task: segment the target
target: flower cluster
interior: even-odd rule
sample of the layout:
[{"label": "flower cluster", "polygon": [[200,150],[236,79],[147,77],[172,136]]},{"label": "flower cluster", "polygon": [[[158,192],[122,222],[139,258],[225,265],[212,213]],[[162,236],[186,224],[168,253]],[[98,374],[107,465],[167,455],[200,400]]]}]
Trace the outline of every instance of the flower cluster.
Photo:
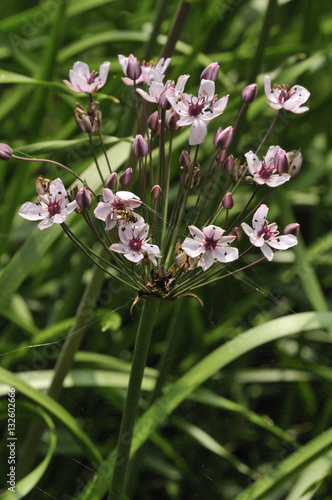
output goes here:
[{"label": "flower cluster", "polygon": [[[60,224],[72,241],[95,261],[97,255],[85,245],[66,224],[68,215],[74,211],[81,214],[109,255],[109,262],[98,262],[108,273],[106,264],[113,266],[116,275],[138,291],[140,297],[152,294],[159,297],[168,299],[190,294],[192,290],[229,275],[248,266],[248,251],[259,247],[264,257],[249,259],[251,266],[265,258],[271,262],[276,250],[286,250],[297,244],[298,223],[289,224],[281,235],[276,223],[268,220],[268,207],[264,202],[273,191],[297,174],[302,164],[301,151],[287,152],[278,145],[270,145],[263,157],[257,156],[268,138],[276,118],[256,151],[245,152],[245,163],[229,153],[236,128],[245,107],[256,99],[257,84],[249,84],[241,93],[242,106],[235,124],[224,127],[219,124],[213,142],[215,153],[207,170],[202,172],[198,161],[199,147],[208,137],[208,126],[211,120],[221,117],[227,107],[229,95],[218,98],[215,92],[219,69],[219,63],[211,63],[202,73],[197,95],[184,92],[190,75],[182,74],[176,82],[164,79],[171,59],[162,59],[155,65],[151,62],[141,64],[134,55],[118,55],[119,62],[124,73],[123,82],[133,87],[138,123],[140,128],[139,104],[145,108],[145,100],[155,105],[156,109],[146,120],[145,134],[140,129],[133,141],[132,150],[137,160],[140,196],[128,190],[127,186],[133,183],[133,168],[129,167],[119,176],[112,171],[105,147],[102,143],[109,170],[107,178],[100,170],[96,159],[96,164],[103,186],[100,194],[95,194],[82,179],[72,172],[83,185],[79,190],[77,186],[68,194],[59,178],[53,181],[39,177],[36,184],[38,203],[25,202],[18,214],[32,221],[40,220],[39,229],[50,227],[54,223]],[[98,132],[100,140],[101,110],[91,96],[106,84],[110,63],[105,61],[100,67],[99,75],[82,62],[76,62],[65,83],[71,91],[89,94],[90,100],[87,111],[78,103],[75,112],[75,118],[81,130],[90,134]],[[310,93],[302,86],[272,85],[267,75],[263,83],[269,106],[280,113],[282,109],[298,114],[309,110],[303,104],[308,100]],[[236,201],[236,189],[249,178],[255,186],[254,193],[233,221],[229,215]],[[189,144],[175,161],[172,155],[172,139],[179,129],[190,126]],[[0,158],[6,160],[16,157],[8,146],[1,144]],[[174,168],[178,168],[179,181],[170,198],[171,181],[175,176]],[[220,197],[216,200],[211,197],[214,187],[222,185]],[[235,270],[230,264],[236,261],[244,262]],[[70,170],[54,160],[43,160]],[[252,228],[245,220],[252,215]],[[263,188],[262,198],[253,202]],[[92,198],[96,202],[91,217]],[[123,257],[132,264],[125,267]],[[249,241],[246,246],[244,235],[248,236]],[[157,156],[151,153],[157,149]]]}]

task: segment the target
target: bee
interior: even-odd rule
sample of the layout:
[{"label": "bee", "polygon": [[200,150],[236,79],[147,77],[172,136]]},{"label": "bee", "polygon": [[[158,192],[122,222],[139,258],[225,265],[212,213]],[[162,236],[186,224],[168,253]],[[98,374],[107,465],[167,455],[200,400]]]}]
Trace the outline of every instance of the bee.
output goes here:
[{"label": "bee", "polygon": [[136,223],[137,221],[137,219],[133,213],[129,211],[122,209],[114,209],[113,211],[123,219],[127,221],[127,223],[131,222],[132,223]]},{"label": "bee", "polygon": [[144,264],[148,265],[149,263],[150,265],[151,260],[147,252],[143,252],[144,259],[143,257]]}]

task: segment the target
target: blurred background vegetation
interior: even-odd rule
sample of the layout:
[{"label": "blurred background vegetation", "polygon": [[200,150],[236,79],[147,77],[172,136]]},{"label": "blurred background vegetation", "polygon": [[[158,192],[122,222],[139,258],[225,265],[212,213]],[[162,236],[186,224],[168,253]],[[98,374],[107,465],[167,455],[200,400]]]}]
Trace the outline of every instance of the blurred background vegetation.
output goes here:
[{"label": "blurred background vegetation", "polygon": [[[240,93],[245,85],[257,81],[259,88],[257,100],[249,107],[230,151],[237,157],[257,147],[275,115],[267,106],[263,88],[264,74],[270,75],[273,82],[304,85],[311,93],[308,112],[303,115],[283,114],[266,145],[278,144],[288,151],[301,148],[304,160],[300,174],[270,198],[271,213],[282,227],[295,220],[301,224],[301,241],[294,251],[279,253],[273,261],[199,291],[205,309],[189,298],[161,305],[147,366],[159,370],[169,323],[179,334],[166,359],[169,384],[177,379],[215,347],[256,325],[293,312],[328,311],[331,303],[332,187],[331,117],[332,113],[332,15],[330,1],[200,0],[189,2],[188,16],[175,49],[168,76],[174,79],[185,73],[192,75],[185,89],[196,94],[200,74],[206,65],[217,60],[221,68],[215,91],[220,95],[230,94],[229,104],[219,123],[210,123],[208,138],[200,150],[201,167],[206,169],[213,154],[212,138],[217,127],[233,125],[241,104]],[[130,499],[168,498],[173,499],[209,498],[231,500],[259,476],[270,471],[298,446],[321,434],[331,423],[331,337],[320,330],[270,343],[237,359],[205,384],[207,389],[240,405],[236,411],[198,400],[186,400],[144,447],[132,470],[129,492]],[[85,106],[88,98],[68,92],[62,83],[77,59],[97,70],[103,61],[112,61],[108,82],[98,97],[103,113],[103,133],[111,162],[121,171],[126,164],[129,151],[127,137],[133,133],[134,107],[131,90],[123,85],[117,55],[133,53],[139,60],[158,60],[180,2],[176,1],[47,0],[26,2],[19,0],[0,5],[0,142],[9,144],[17,154],[53,158],[85,176],[92,174],[88,139],[82,136],[72,116],[77,99]],[[14,372],[36,372],[36,388],[46,376],[41,370],[52,370],[74,317],[84,289],[91,276],[91,264],[56,229],[45,236],[16,215],[21,204],[35,197],[35,178],[40,174],[51,179],[61,176],[66,187],[73,181],[70,175],[44,164],[11,161],[0,163],[1,199],[0,209],[1,231],[0,248],[1,366]],[[137,325],[128,314],[134,295],[117,281],[106,279],[103,286],[74,368],[91,369],[103,367],[99,357],[84,358],[84,352],[109,355],[129,363]],[[105,387],[95,382],[86,387],[78,382],[64,391],[59,402],[77,419],[104,456],[115,443],[125,393],[117,380]],[[58,444],[51,463],[40,482],[26,498],[71,498],[86,480],[91,467],[67,429],[57,423]],[[292,437],[288,442],[254,424],[249,410],[267,417]],[[319,483],[314,499],[329,499],[332,486],[327,467],[325,480]],[[23,413],[17,420],[17,434],[22,444],[31,415]],[[2,449],[1,476],[6,476],[6,450]],[[45,456],[47,439],[43,436],[39,457]],[[174,184],[179,179],[176,163],[172,170]],[[186,137],[176,143],[179,153],[185,144]],[[83,224],[75,219],[73,229],[79,231]],[[274,498],[286,498],[285,490],[280,492]],[[15,268],[9,266],[18,251]],[[141,409],[147,404],[145,392]],[[159,26],[155,37],[153,26]]]}]

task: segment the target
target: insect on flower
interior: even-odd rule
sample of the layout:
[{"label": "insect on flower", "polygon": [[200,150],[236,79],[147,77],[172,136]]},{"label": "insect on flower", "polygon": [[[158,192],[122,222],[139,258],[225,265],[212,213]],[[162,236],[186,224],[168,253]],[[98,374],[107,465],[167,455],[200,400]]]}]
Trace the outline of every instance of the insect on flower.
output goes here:
[{"label": "insect on flower", "polygon": [[113,213],[114,212],[122,218],[122,219],[119,220],[126,220],[127,223],[135,223],[137,222],[137,218],[132,212],[125,210],[117,209],[113,209]]}]

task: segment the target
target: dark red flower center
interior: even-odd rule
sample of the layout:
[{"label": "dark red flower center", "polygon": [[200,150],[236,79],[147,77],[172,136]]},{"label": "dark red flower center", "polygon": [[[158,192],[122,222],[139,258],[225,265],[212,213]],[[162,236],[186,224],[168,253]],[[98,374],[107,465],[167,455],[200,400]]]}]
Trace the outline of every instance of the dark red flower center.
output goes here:
[{"label": "dark red flower center", "polygon": [[269,240],[272,236],[276,236],[278,233],[278,231],[272,231],[269,229],[267,221],[265,221],[264,226],[262,223],[261,229],[258,231],[257,236],[260,237],[264,237],[262,238],[266,241]]},{"label": "dark red flower center", "polygon": [[264,159],[259,170],[259,174],[262,179],[269,179],[275,170],[273,159],[270,160],[269,164],[266,164]]},{"label": "dark red flower center", "polygon": [[275,88],[279,89],[280,93],[278,97],[279,103],[282,104],[286,101],[290,99],[290,98],[294,93],[295,92],[290,89],[289,91],[289,85],[287,84],[280,85],[274,84],[273,88]]},{"label": "dark red flower center", "polygon": [[143,241],[143,239],[133,237],[129,242],[129,247],[131,250],[136,252],[141,250],[142,245]]},{"label": "dark red flower center", "polygon": [[97,78],[98,72],[94,70],[91,73],[89,78],[87,78],[87,83],[89,84],[93,84],[95,81],[96,76]]},{"label": "dark red flower center", "polygon": [[216,247],[218,240],[213,239],[215,238],[210,238],[206,237],[204,242],[204,246],[206,251],[212,251]]},{"label": "dark red flower center", "polygon": [[54,217],[57,214],[61,213],[61,207],[59,203],[59,201],[62,199],[60,198],[59,200],[55,199],[54,201],[50,201],[48,205],[48,209],[49,215],[50,217]]}]

